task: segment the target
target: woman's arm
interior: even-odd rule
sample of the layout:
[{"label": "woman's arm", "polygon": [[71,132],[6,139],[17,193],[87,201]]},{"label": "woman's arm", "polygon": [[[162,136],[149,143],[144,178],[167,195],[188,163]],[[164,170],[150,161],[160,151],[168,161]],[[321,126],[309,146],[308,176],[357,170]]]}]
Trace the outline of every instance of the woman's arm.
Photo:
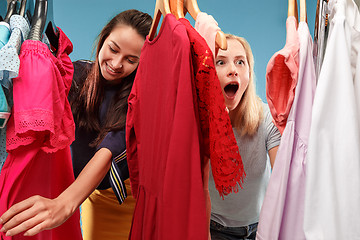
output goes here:
[{"label": "woman's arm", "polygon": [[111,151],[106,148],[101,148],[87,164],[75,181],[55,199],[50,199],[39,196],[34,196],[14,205],[3,214],[0,218],[0,222],[3,226],[1,231],[6,233],[7,236],[13,236],[25,231],[24,236],[32,236],[44,230],[55,228],[65,222],[76,210],[81,204],[94,190],[102,180],[110,168],[112,155]]},{"label": "woman's arm", "polygon": [[269,159],[270,157],[271,168],[273,168],[276,156],[278,149],[279,146],[277,146],[273,148],[268,151]]}]

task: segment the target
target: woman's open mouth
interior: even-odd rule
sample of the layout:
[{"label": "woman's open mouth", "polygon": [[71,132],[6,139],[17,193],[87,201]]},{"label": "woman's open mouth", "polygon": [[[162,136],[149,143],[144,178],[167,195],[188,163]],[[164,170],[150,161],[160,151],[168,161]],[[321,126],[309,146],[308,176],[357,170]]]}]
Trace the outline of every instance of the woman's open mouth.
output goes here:
[{"label": "woman's open mouth", "polygon": [[224,91],[226,96],[231,99],[235,97],[236,93],[237,92],[239,88],[239,84],[235,82],[227,84],[224,88]]}]

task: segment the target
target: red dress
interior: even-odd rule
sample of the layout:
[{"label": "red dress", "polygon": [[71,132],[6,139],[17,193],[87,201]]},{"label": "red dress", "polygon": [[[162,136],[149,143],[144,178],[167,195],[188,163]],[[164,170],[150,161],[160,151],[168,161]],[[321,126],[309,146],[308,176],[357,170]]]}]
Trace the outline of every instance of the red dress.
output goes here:
[{"label": "red dress", "polygon": [[[13,80],[13,92],[14,104],[7,128],[7,150],[9,154],[3,167],[0,177],[0,215],[13,205],[34,195],[39,195],[49,198],[55,198],[74,181],[70,150],[70,145],[74,138],[74,123],[67,95],[71,85],[73,73],[73,66],[68,54],[72,53],[72,44],[65,34],[59,28],[59,44],[57,53],[54,57],[45,44],[38,41],[26,40],[21,47],[19,76]],[[80,218],[79,211],[76,211],[65,223],[56,228],[44,231],[32,237],[24,237],[22,233],[12,237],[6,237],[4,233],[0,233],[3,239],[42,239],[46,240],[81,239]]]},{"label": "red dress", "polygon": [[185,26],[176,20],[173,15],[168,14],[164,19],[158,36],[152,41],[146,40],[142,52],[139,66],[133,87],[129,99],[129,108],[127,117],[126,134],[129,171],[133,194],[137,200],[129,239],[183,240],[185,239],[208,240],[208,234],[201,168],[199,136],[200,132],[195,114],[194,99],[192,80],[190,45]]},{"label": "red dress", "polygon": [[221,196],[226,195],[232,192],[237,192],[237,188],[245,176],[243,165],[228,113],[225,109],[225,101],[221,90],[220,83],[215,70],[213,55],[206,42],[196,30],[192,27],[187,19],[183,18],[178,20],[186,26],[191,47],[191,52],[193,63],[193,67],[195,78],[194,84],[196,89],[196,103],[198,111],[203,140],[202,149],[206,156],[210,158],[212,171],[216,187]]}]

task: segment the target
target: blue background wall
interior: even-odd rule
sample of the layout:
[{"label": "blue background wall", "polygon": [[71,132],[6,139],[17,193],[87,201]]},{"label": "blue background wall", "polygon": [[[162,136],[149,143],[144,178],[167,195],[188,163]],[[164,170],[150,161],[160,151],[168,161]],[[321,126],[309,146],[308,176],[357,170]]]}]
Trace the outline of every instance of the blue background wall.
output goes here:
[{"label": "blue background wall", "polygon": [[[267,63],[273,54],[284,46],[286,33],[286,24],[288,0],[197,0],[198,4],[201,11],[211,14],[217,21],[221,29],[226,33],[230,33],[245,37],[248,40],[252,47],[255,59],[255,71],[257,78],[257,91],[260,97],[265,101],[265,75]],[[73,43],[74,47],[74,51],[70,56],[72,60],[85,59],[92,59],[92,53],[95,39],[102,28],[111,18],[121,11],[133,8],[146,12],[153,16],[155,4],[156,0],[66,0],[53,0],[53,15],[56,25],[60,27],[68,36]],[[311,34],[313,35],[316,9],[316,0],[307,0],[307,4],[308,22]],[[6,0],[0,0],[0,13],[3,17],[6,12]],[[194,22],[187,14],[187,18],[194,24]]]}]

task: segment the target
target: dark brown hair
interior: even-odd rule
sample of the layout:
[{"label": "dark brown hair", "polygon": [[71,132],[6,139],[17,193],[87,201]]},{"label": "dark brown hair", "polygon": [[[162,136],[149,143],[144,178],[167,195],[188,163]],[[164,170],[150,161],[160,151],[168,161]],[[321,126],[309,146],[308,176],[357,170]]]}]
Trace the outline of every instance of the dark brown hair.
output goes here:
[{"label": "dark brown hair", "polygon": [[105,81],[101,74],[99,64],[99,53],[107,37],[108,37],[115,27],[119,25],[124,25],[129,26],[136,30],[145,39],[150,30],[152,19],[150,15],[134,9],[131,9],[120,13],[110,20],[100,33],[98,37],[96,52],[96,57],[91,69],[79,93],[78,97],[74,99],[71,104],[75,121],[77,122],[79,127],[99,132],[98,136],[91,145],[95,146],[99,144],[108,132],[120,130],[125,127],[127,108],[127,101],[136,74],[136,70],[120,82],[119,86],[119,90],[115,95],[111,102],[107,112],[105,121],[103,126],[100,127],[99,111],[100,105],[104,98],[104,89]]}]

